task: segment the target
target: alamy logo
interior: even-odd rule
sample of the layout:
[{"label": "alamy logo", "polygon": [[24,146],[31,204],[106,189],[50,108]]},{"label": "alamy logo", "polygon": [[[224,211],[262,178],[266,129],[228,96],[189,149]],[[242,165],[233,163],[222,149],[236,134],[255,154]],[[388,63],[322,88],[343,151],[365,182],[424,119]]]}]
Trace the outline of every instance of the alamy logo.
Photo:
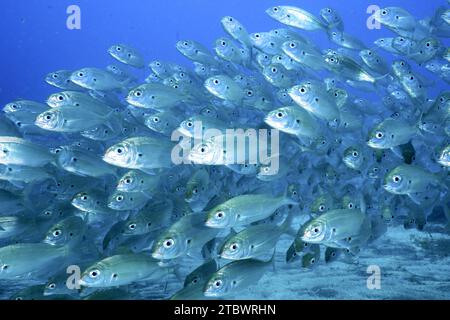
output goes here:
[{"label": "alamy logo", "polygon": [[368,29],[370,30],[374,30],[374,29],[378,30],[381,29],[381,25],[379,21],[380,7],[376,5],[371,5],[367,8],[366,12],[370,15],[367,20],[366,24]]},{"label": "alamy logo", "polygon": [[70,5],[69,7],[68,5],[66,12],[69,16],[68,16],[66,21],[66,25],[69,30],[80,30],[81,28],[81,10],[79,6],[75,5]]},{"label": "alamy logo", "polygon": [[171,140],[179,143],[172,149],[171,160],[175,165],[182,164],[227,165],[254,165],[265,166],[270,168],[260,172],[263,175],[273,175],[278,173],[279,167],[279,131],[275,129],[256,129],[250,128],[244,129],[238,128],[221,130],[213,128],[205,130],[201,121],[194,121],[188,134],[176,130],[172,133]]},{"label": "alamy logo", "polygon": [[367,288],[370,290],[378,289],[377,290],[381,289],[381,270],[379,266],[377,265],[369,265],[367,269],[367,273],[371,275],[367,278]]},{"label": "alamy logo", "polygon": [[75,265],[71,265],[67,267],[66,272],[66,273],[70,275],[67,279],[66,284],[67,288],[71,290],[76,290],[80,289],[80,285],[79,282],[81,278],[81,271],[79,266]]}]

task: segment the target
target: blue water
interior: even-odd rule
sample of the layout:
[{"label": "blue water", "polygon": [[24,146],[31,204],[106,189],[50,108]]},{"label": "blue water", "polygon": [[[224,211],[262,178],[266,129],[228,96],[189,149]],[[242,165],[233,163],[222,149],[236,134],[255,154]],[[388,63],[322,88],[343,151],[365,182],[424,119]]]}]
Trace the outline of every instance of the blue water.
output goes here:
[{"label": "blue water", "polygon": [[[212,49],[215,39],[225,35],[219,20],[226,15],[233,16],[243,23],[249,32],[266,31],[283,26],[265,14],[265,10],[270,6],[279,5],[281,1],[263,0],[169,0],[165,1],[143,0],[2,0],[0,6],[0,106],[19,98],[40,101],[44,101],[50,94],[61,91],[44,82],[45,74],[62,69],[75,70],[85,67],[103,67],[116,62],[106,51],[114,43],[126,43],[141,52],[147,62],[158,59],[190,67],[192,63],[176,50],[175,43],[183,39],[193,39]],[[427,230],[404,229],[402,225],[395,225],[373,245],[365,249],[359,254],[357,262],[337,262],[331,265],[322,264],[311,271],[284,264],[285,252],[293,240],[283,235],[277,247],[276,270],[264,275],[257,286],[239,293],[235,298],[248,299],[450,299],[450,236],[442,230],[442,217],[438,217],[436,224],[430,223]],[[391,32],[385,28],[370,30],[366,25],[369,14],[365,11],[370,5],[403,7],[419,19],[432,15],[437,7],[448,3],[443,0],[414,1],[408,0],[341,0],[291,1],[285,0],[281,4],[297,6],[317,15],[322,7],[330,6],[340,13],[347,32],[363,41],[369,48],[377,38],[393,36]],[[173,276],[165,285],[137,285],[129,288],[130,292],[126,297],[137,298],[167,298],[181,288],[180,281]],[[365,284],[368,277],[367,268],[371,265],[379,265],[382,271],[382,286],[380,290],[369,290]],[[69,30],[66,26],[67,15],[66,10],[69,5],[78,5],[81,10],[81,30]],[[0,297],[5,299],[26,286],[13,282],[0,282]],[[301,32],[322,48],[332,47],[324,32]],[[449,85],[436,77],[434,86],[428,89],[429,98],[434,98],[439,91],[449,89]],[[149,73],[149,69],[132,71],[142,81]],[[195,261],[188,259],[182,271],[187,273],[196,265]],[[349,90],[369,99],[380,99],[372,93]],[[382,55],[390,61],[391,56],[383,51]],[[422,69],[423,74],[433,77],[430,73]],[[448,39],[442,43],[448,45]],[[300,227],[297,220],[295,226]]]},{"label": "blue water", "polygon": [[[60,0],[4,0],[1,5],[0,18],[0,26],[2,33],[0,40],[1,55],[0,66],[4,73],[0,79],[0,105],[20,97],[35,99],[43,99],[55,91],[42,80],[51,71],[62,69],[73,69],[86,66],[105,66],[114,60],[105,52],[112,43],[127,43],[139,49],[148,60],[162,59],[188,65],[188,61],[175,50],[175,42],[181,39],[194,39],[210,47],[218,37],[224,34],[219,20],[225,15],[234,16],[244,24],[250,33],[280,27],[278,23],[265,14],[265,10],[271,6],[281,4],[277,1],[261,0],[241,0],[218,1],[195,0],[185,1],[181,0],[159,1],[127,0],[126,4],[118,0],[72,1]],[[325,6],[332,6],[341,14],[346,30],[351,30],[351,34],[369,44],[378,38],[389,36],[390,32],[386,30],[367,30],[366,23],[369,16],[365,11],[369,5],[375,4],[381,7],[394,5],[406,8],[417,17],[431,16],[437,6],[444,5],[446,1],[412,1],[406,0],[384,1],[349,0],[339,1],[324,1],[283,1],[284,4],[296,5],[316,14]],[[81,30],[67,30],[66,25],[67,16],[66,8],[73,4],[80,6],[82,17]],[[314,33],[314,39],[319,46],[328,43],[324,34]]]}]

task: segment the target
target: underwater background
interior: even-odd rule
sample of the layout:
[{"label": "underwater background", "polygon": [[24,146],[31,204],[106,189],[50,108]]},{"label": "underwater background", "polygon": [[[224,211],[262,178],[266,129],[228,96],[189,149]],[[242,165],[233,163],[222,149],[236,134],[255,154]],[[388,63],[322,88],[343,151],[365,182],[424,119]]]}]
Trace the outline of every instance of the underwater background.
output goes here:
[{"label": "underwater background", "polygon": [[[427,70],[424,65],[404,55],[393,55],[375,46],[373,42],[380,38],[397,36],[383,24],[379,29],[369,29],[366,24],[371,14],[366,11],[369,6],[404,8],[418,20],[433,16],[438,7],[450,8],[446,0],[417,1],[405,0],[344,0],[340,1],[322,0],[311,1],[231,0],[224,1],[184,0],[157,1],[149,0],[72,0],[3,0],[0,6],[0,65],[2,72],[0,79],[0,106],[23,99],[44,103],[51,94],[63,91],[45,82],[47,74],[61,69],[74,71],[86,67],[103,68],[118,61],[108,54],[108,48],[115,44],[125,44],[137,50],[145,59],[145,67],[141,69],[122,65],[142,83],[151,71],[147,65],[154,60],[172,62],[193,71],[192,62],[180,53],[174,45],[180,40],[191,39],[201,43],[213,53],[216,39],[227,35],[220,22],[225,15],[235,17],[251,33],[287,27],[264,13],[271,6],[286,5],[299,7],[318,17],[322,8],[331,7],[339,14],[345,26],[345,31],[360,40],[369,48],[377,51],[391,65],[394,60],[405,59],[411,62],[413,73],[418,72],[433,82],[426,89],[426,97],[400,109],[431,103],[444,91],[449,90],[449,74],[442,76]],[[362,245],[354,255],[343,254],[329,263],[324,261],[326,246],[321,246],[321,253],[316,257],[319,262],[314,267],[302,265],[302,259],[287,263],[286,255],[294,239],[292,234],[282,234],[276,244],[275,263],[257,278],[226,297],[232,299],[450,299],[450,238],[443,209],[439,207],[428,215],[425,227],[406,227],[405,219],[391,219],[382,233],[369,243]],[[149,280],[134,281],[98,295],[99,299],[167,299],[183,288],[184,278],[208,258],[188,255],[179,261],[162,260],[175,270]],[[55,296],[42,294],[56,274],[51,269],[61,268],[63,263],[49,265],[49,271],[42,270],[37,277],[26,272],[15,278],[0,277],[0,298],[43,299],[54,298],[67,299],[84,297],[76,291]],[[265,184],[277,185],[272,189],[274,195],[284,191],[285,184],[299,183],[299,190],[312,189],[300,201],[300,208],[290,227],[296,231],[309,222],[305,216],[318,194],[329,191],[336,203],[341,203],[340,182],[332,182],[324,187],[318,178],[319,189],[303,185],[303,176],[291,174]],[[215,184],[215,193],[224,197],[218,204],[233,196],[251,193],[253,185],[267,192],[266,186],[261,186],[251,180],[226,179],[228,173],[208,171],[211,184]],[[56,204],[56,199],[42,205],[49,196],[37,187],[31,192],[27,188],[28,183],[6,185],[9,179],[1,178],[6,182],[1,187],[15,196],[24,196],[24,189],[31,193],[31,203],[36,202],[35,215]],[[48,225],[45,230],[30,226],[33,218],[25,216],[30,222],[20,222],[39,233],[34,237],[26,237],[31,231],[0,239],[0,245],[4,247],[17,243],[35,243],[43,239],[53,224]],[[365,147],[368,131],[388,116],[384,115],[364,115],[364,139],[353,133],[345,133],[341,139]],[[52,148],[77,141],[78,137],[52,132],[47,135],[39,132],[37,141]],[[329,40],[326,32],[291,29],[311,40],[321,49],[338,49],[337,45]],[[345,85],[350,94],[378,105],[382,98],[377,90],[360,90]],[[81,14],[81,29],[69,30],[66,25],[69,15],[66,11],[71,4],[79,6]],[[159,189],[159,197],[171,197],[183,200],[184,194],[173,191],[177,183],[164,178],[165,185]],[[446,132],[425,133],[428,145],[436,140],[436,147],[448,145]],[[358,181],[346,196],[367,192],[366,198],[376,197],[364,181]],[[97,259],[86,258],[82,265],[82,271],[94,263],[114,254],[129,252],[122,249],[100,254]],[[114,223],[107,223],[105,229],[88,233],[88,242],[98,242]],[[2,195],[0,206],[0,217],[13,216],[7,197]],[[104,188],[112,192],[118,180],[126,171],[122,165],[117,178],[101,181],[109,185]],[[102,148],[97,161],[102,162],[101,154],[120,140],[101,141]],[[390,200],[383,204],[395,212],[406,203]],[[195,166],[179,180],[185,184],[200,166]],[[193,299],[204,298],[198,292],[188,293],[183,298]],[[443,50],[449,46],[448,37],[438,37]],[[320,160],[305,155],[297,161],[307,163]],[[345,177],[348,168],[336,165],[337,174]],[[419,154],[433,154],[434,148],[415,150]],[[428,209],[432,204],[414,206],[410,211]],[[266,223],[282,225],[283,219],[277,217]],[[318,74],[321,80],[334,75],[331,71]],[[200,279],[209,280],[208,269],[200,272]],[[286,104],[277,101],[265,114]],[[447,166],[436,169],[431,165],[433,173],[447,172]],[[369,285],[379,270],[381,276],[375,280],[380,286]],[[447,206],[446,199],[440,198],[433,204]],[[385,151],[398,164],[393,151],[386,147]],[[327,169],[311,169],[306,165],[304,170],[312,170],[312,175]],[[253,276],[253,271],[244,269],[243,276]],[[270,260],[273,250],[268,250],[264,261]],[[126,93],[117,92],[124,105]],[[96,294],[96,289],[88,288],[87,296]],[[308,77],[300,77],[291,85],[296,85]],[[289,159],[297,157],[289,146]],[[380,207],[371,215],[382,216]],[[138,251],[150,252],[148,246],[143,246]],[[412,173],[413,178],[422,179],[419,173]],[[34,264],[31,258],[20,263]],[[64,278],[65,272],[59,272],[59,281]],[[5,264],[0,250],[0,266]],[[233,123],[234,119],[224,118],[224,122]],[[335,152],[342,154],[346,148],[342,148]],[[274,86],[270,89],[274,93],[279,89]],[[442,185],[448,185],[448,180],[444,179]],[[84,185],[91,186],[90,179]],[[395,195],[402,199],[407,195]],[[2,165],[10,165],[3,160]]]}]

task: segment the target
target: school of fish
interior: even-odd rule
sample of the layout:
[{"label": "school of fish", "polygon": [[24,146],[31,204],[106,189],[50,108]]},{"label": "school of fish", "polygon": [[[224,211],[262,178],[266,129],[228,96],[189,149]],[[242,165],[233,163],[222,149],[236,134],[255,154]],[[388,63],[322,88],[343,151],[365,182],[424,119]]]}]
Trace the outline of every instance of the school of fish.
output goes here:
[{"label": "school of fish", "polygon": [[[393,34],[369,44],[352,36],[338,13],[331,7],[312,13],[293,6],[276,6],[266,9],[267,15],[280,23],[279,29],[250,33],[235,17],[225,16],[221,21],[225,34],[215,41],[212,50],[193,40],[180,40],[175,48],[194,64],[192,69],[162,60],[147,61],[137,50],[126,44],[114,44],[106,51],[116,62],[107,66],[54,71],[44,80],[57,89],[43,102],[20,99],[4,106],[0,121],[0,286],[14,285],[22,288],[10,299],[140,299],[139,291],[129,291],[133,286],[154,287],[160,297],[174,299],[238,298],[241,291],[256,286],[263,275],[277,271],[274,259],[280,237],[290,237],[292,244],[285,254],[285,264],[298,269],[299,282],[304,268],[352,259],[395,225],[424,230],[431,214],[442,215],[442,232],[450,232],[449,190],[450,144],[450,89],[430,97],[430,87],[450,83],[450,50],[444,43],[450,36],[450,8],[438,7],[433,16],[419,20],[402,7],[384,7],[374,14],[375,20]],[[220,157],[230,151],[221,142],[228,129],[279,129],[279,152],[269,155],[278,159],[280,167],[274,173],[266,163],[245,160],[236,164]],[[194,145],[184,157],[191,163],[175,164],[171,153],[177,145],[172,136],[195,138],[197,122],[204,129],[216,129],[216,134]],[[326,33],[330,48],[319,47],[313,40],[314,33]],[[150,71],[144,82],[132,73],[148,66]],[[180,283],[176,292],[167,291],[165,285],[171,279]],[[365,93],[377,95],[375,100],[360,98]],[[189,258],[195,267],[182,270]]]}]

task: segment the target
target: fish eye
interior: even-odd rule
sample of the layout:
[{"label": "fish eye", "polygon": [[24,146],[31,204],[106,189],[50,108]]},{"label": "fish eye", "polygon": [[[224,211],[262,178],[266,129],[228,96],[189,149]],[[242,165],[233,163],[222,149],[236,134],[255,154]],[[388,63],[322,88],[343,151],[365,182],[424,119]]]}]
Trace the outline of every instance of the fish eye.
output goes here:
[{"label": "fish eye", "polygon": [[51,211],[46,211],[45,210],[44,215],[48,215],[46,216],[51,215]]},{"label": "fish eye", "polygon": [[58,230],[54,230],[52,234],[53,234],[53,236],[57,237],[61,235],[62,231],[61,233],[61,230],[57,229]]},{"label": "fish eye", "polygon": [[57,99],[60,101],[63,101],[64,99],[65,98],[61,95],[58,95]]},{"label": "fish eye", "polygon": [[84,73],[83,72],[79,72],[78,75],[80,77],[84,77]]},{"label": "fish eye", "polygon": [[277,118],[281,118],[285,115],[281,112],[277,112],[279,113],[276,113]]},{"label": "fish eye", "polygon": [[248,92],[247,90],[247,96],[251,97],[252,95],[253,97],[253,91],[249,90]]},{"label": "fish eye", "polygon": [[214,78],[213,83],[217,85],[221,83],[220,82],[218,79],[215,79]]},{"label": "fish eye", "polygon": [[89,198],[85,195],[82,195],[81,198],[81,200],[85,201]]},{"label": "fish eye", "polygon": [[300,87],[300,92],[303,93],[307,92],[306,91],[306,90],[303,86],[301,89]]},{"label": "fish eye", "polygon": [[123,201],[124,197],[122,195],[118,195],[117,197],[116,195],[116,201],[120,202]]},{"label": "fish eye", "polygon": [[396,175],[394,175],[392,179],[393,182],[397,183],[401,182],[402,178],[400,176]]},{"label": "fish eye", "polygon": [[47,114],[45,117],[46,120],[51,120],[52,119],[52,115],[51,114]]},{"label": "fish eye", "polygon": [[325,210],[325,206],[324,205],[320,205],[319,207],[319,211],[322,212]]},{"label": "fish eye", "polygon": [[174,240],[172,239],[168,239],[164,242],[164,246],[165,248],[169,248],[173,246],[174,244]]},{"label": "fish eye", "polygon": [[123,149],[121,148],[117,148],[116,151],[116,153],[121,154],[123,153]]},{"label": "fish eye", "polygon": [[58,78],[58,74],[52,74],[52,78],[57,79]]},{"label": "fish eye", "polygon": [[9,267],[9,265],[5,264],[2,266],[2,270],[7,270]]},{"label": "fish eye", "polygon": [[220,287],[222,286],[223,282],[220,280],[216,280],[214,283],[215,287],[219,288]]},{"label": "fish eye", "polygon": [[188,42],[183,42],[183,45],[187,47],[189,45]]},{"label": "fish eye", "polygon": [[384,9],[381,13],[382,15],[386,15],[387,13],[386,9],[385,11]]},{"label": "fish eye", "polygon": [[117,46],[116,49],[117,51],[121,51],[123,49],[119,46]]},{"label": "fish eye", "polygon": [[314,264],[315,262],[315,258],[312,258],[310,261],[311,264]]},{"label": "fish eye", "polygon": [[378,167],[374,167],[373,170],[374,172],[378,172],[379,171]]},{"label": "fish eye", "polygon": [[354,156],[352,157],[358,157],[358,155],[359,155],[357,151],[354,151],[352,155]]},{"label": "fish eye", "polygon": [[56,284],[54,283],[50,283],[47,287],[47,288],[52,290],[56,288]]},{"label": "fish eye", "polygon": [[316,226],[313,230],[314,233],[319,233],[320,229],[317,227]]},{"label": "fish eye", "polygon": [[222,46],[226,46],[226,42],[224,41],[222,41],[221,44]]},{"label": "fish eye", "polygon": [[153,122],[157,123],[158,121],[159,123],[159,117],[154,117],[153,120]]},{"label": "fish eye", "polygon": [[230,248],[232,251],[236,251],[239,247],[240,246],[236,243],[233,243],[230,247]]},{"label": "fish eye", "polygon": [[142,91],[140,90],[136,90],[134,93],[134,94],[136,97],[140,97],[142,95]]},{"label": "fish eye", "polygon": [[260,35],[258,33],[254,35],[256,39],[257,38],[260,38]]},{"label": "fish eye", "polygon": [[193,123],[190,121],[189,120],[186,124],[187,127],[193,127]]},{"label": "fish eye", "polygon": [[198,193],[198,189],[196,188],[194,188],[193,191],[194,194],[197,194]]},{"label": "fish eye", "polygon": [[206,145],[204,145],[200,148],[200,152],[203,153],[204,153],[208,151],[208,149]]},{"label": "fish eye", "polygon": [[369,56],[372,55],[372,51],[368,51],[368,54]]},{"label": "fish eye", "polygon": [[275,73],[277,72],[277,68],[273,67],[275,68],[272,68],[272,72]]},{"label": "fish eye", "polygon": [[377,139],[380,139],[384,137],[384,136],[383,132],[380,131],[375,134],[377,135],[375,135]]},{"label": "fish eye", "polygon": [[274,7],[273,10],[274,12],[278,12],[278,7]]},{"label": "fish eye", "polygon": [[215,218],[222,219],[224,216],[224,212],[222,211],[218,211],[219,212],[216,212],[215,216],[217,217]]},{"label": "fish eye", "polygon": [[134,230],[136,228],[136,224],[133,223],[128,226],[128,227],[130,230]]},{"label": "fish eye", "polygon": [[350,202],[348,205],[348,208],[351,209],[354,207],[353,203]]},{"label": "fish eye", "polygon": [[92,278],[96,278],[100,275],[100,271],[98,270],[93,270],[89,272],[89,276]]},{"label": "fish eye", "polygon": [[77,158],[76,157],[72,157],[71,161],[73,162],[77,162]]},{"label": "fish eye", "polygon": [[127,178],[124,180],[125,184],[130,184],[131,183],[131,179],[129,178]]}]

